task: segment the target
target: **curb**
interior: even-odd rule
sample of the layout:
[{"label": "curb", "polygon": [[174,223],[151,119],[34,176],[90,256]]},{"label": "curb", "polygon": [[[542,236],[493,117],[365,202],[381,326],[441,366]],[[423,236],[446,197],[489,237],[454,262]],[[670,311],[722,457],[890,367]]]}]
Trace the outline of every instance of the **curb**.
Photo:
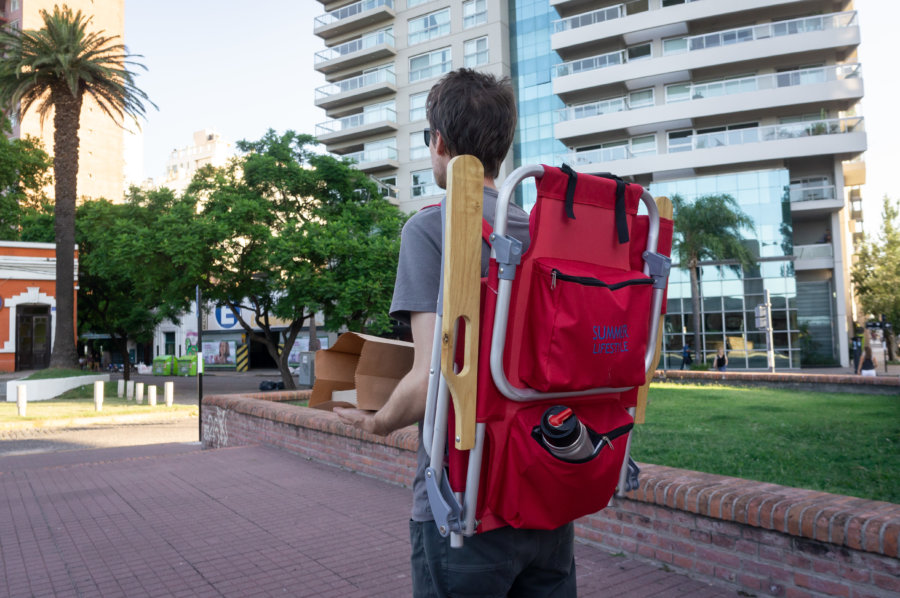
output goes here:
[{"label": "curb", "polygon": [[117,424],[154,423],[165,423],[181,419],[197,418],[197,413],[181,410],[168,413],[133,414],[109,416],[85,417],[19,422],[0,423],[0,435],[7,432],[15,432],[89,426],[94,425]]}]

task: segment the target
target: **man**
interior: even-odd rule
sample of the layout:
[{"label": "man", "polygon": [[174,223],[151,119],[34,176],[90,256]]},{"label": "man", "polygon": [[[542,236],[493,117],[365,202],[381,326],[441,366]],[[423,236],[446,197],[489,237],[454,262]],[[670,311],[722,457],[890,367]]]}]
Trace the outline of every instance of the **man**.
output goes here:
[{"label": "man", "polygon": [[[574,527],[571,523],[556,530],[520,530],[504,527],[465,539],[463,548],[450,548],[448,539],[439,536],[427,500],[423,473],[430,460],[422,446],[420,432],[417,473],[414,482],[414,501],[410,528],[414,596],[575,596]],[[442,238],[440,207],[429,207],[412,216],[404,227],[391,315],[411,325],[415,355],[411,371],[402,379],[384,407],[375,414],[349,409],[335,409],[342,420],[370,433],[382,435],[418,422],[424,417],[440,275]],[[436,185],[446,189],[448,162],[457,155],[475,155],[485,167],[483,216],[492,225],[497,201],[495,179],[511,144],[516,124],[515,98],[509,82],[466,68],[446,74],[430,91],[425,109],[430,128],[426,133]],[[508,232],[528,247],[528,216],[520,207],[509,206]],[[482,245],[482,277],[487,273],[489,247]]]}]

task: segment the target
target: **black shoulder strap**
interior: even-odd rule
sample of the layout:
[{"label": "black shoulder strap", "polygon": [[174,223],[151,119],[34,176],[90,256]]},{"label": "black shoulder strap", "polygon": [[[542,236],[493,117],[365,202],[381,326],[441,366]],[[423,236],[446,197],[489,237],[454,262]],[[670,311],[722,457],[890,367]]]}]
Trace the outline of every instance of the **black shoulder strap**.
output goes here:
[{"label": "black shoulder strap", "polygon": [[563,163],[560,170],[569,177],[566,191],[565,208],[567,217],[571,219],[575,219],[574,208],[574,195],[577,182],[577,172],[568,165]]},{"label": "black shoulder strap", "polygon": [[625,181],[616,175],[609,173],[601,173],[596,175],[602,178],[610,179],[616,181],[616,191],[615,214],[616,225],[619,243],[624,243],[629,241],[629,236],[625,200],[625,191],[627,184]]}]

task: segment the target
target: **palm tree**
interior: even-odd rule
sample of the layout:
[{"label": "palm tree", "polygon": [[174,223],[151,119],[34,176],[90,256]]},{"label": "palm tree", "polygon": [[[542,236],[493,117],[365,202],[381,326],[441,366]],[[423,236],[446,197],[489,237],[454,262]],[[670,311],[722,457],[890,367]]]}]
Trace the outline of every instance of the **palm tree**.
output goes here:
[{"label": "palm tree", "polygon": [[673,241],[673,252],[682,267],[690,271],[691,295],[694,335],[694,350],[699,361],[702,355],[701,346],[699,266],[702,261],[735,261],[727,266],[739,272],[743,266],[751,266],[756,258],[744,243],[741,233],[742,228],[753,230],[753,219],[741,210],[732,196],[724,195],[705,195],[690,204],[678,195],[672,197],[675,237]]},{"label": "palm tree", "polygon": [[15,111],[17,104],[22,115],[34,106],[42,121],[53,111],[53,159],[55,186],[56,293],[56,325],[50,365],[54,367],[69,367],[77,364],[74,318],[74,244],[79,152],[79,129],[82,104],[86,94],[110,117],[120,124],[126,115],[136,118],[145,114],[144,100],[154,106],[145,93],[135,86],[132,66],[146,68],[132,61],[126,47],[100,32],[87,32],[91,19],[66,7],[55,6],[53,12],[41,11],[43,29],[22,31],[10,28],[0,29],[0,107]]}]

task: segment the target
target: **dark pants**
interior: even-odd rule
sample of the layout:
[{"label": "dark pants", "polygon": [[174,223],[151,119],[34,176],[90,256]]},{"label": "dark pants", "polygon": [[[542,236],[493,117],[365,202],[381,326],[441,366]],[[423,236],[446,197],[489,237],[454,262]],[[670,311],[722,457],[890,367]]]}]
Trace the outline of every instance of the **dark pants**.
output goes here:
[{"label": "dark pants", "polygon": [[475,597],[573,597],[577,596],[574,554],[574,525],[570,523],[555,530],[520,530],[507,527],[465,538],[463,548],[451,548],[449,539],[440,536],[434,523],[410,521],[412,579],[414,598]]}]

